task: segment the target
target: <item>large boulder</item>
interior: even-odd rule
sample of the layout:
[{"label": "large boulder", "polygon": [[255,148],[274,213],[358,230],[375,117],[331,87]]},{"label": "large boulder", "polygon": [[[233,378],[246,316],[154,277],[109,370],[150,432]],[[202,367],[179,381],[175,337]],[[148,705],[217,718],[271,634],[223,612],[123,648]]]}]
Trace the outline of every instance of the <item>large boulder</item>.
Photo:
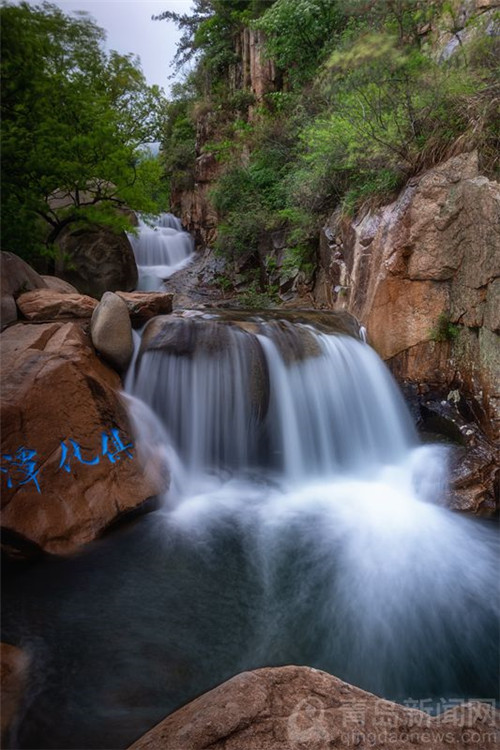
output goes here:
[{"label": "large boulder", "polygon": [[138,279],[137,267],[131,245],[124,231],[118,234],[107,228],[94,225],[81,229],[68,228],[61,233],[58,243],[62,255],[68,257],[69,261],[59,275],[73,285],[82,293],[98,298],[106,291],[130,291],[136,288]]},{"label": "large boulder", "polygon": [[134,349],[131,324],[126,303],[117,295],[112,292],[106,292],[93,312],[91,320],[91,337],[95,348],[111,366],[120,372],[125,371],[131,360]]},{"label": "large boulder", "polygon": [[288,666],[279,668],[268,668],[240,674],[175,712],[130,746],[129,750],[266,750],[325,750],[330,747],[343,748],[393,747],[399,750],[427,747],[437,750],[474,747],[478,750],[497,747],[500,712],[487,704],[469,703],[454,707],[434,719],[423,711],[389,702],[348,684],[329,674],[307,667]]},{"label": "large boulder", "polygon": [[16,321],[18,313],[16,305],[16,299],[20,294],[34,289],[47,288],[47,283],[31,266],[15,254],[4,251],[0,253],[0,263],[1,325],[2,329]]},{"label": "large boulder", "polygon": [[98,304],[97,300],[89,296],[76,293],[62,292],[48,288],[27,292],[19,296],[16,301],[18,308],[24,317],[31,321],[47,321],[71,318],[90,318]]},{"label": "large boulder", "polygon": [[127,408],[119,393],[120,377],[97,357],[88,336],[78,322],[55,322],[50,324],[28,324],[12,326],[1,334],[0,343],[4,375],[1,386],[2,456],[2,527],[7,530],[9,539],[20,537],[51,553],[66,553],[95,538],[112,522],[124,514],[150,506],[150,500],[168,486],[168,472],[155,451],[145,455],[135,443]]}]

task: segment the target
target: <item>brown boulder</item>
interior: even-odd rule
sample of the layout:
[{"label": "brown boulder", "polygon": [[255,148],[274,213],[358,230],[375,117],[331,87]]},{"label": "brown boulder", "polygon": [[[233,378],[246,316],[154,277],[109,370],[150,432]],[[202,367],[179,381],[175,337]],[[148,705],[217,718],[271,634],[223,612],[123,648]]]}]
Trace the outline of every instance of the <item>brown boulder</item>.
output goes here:
[{"label": "brown boulder", "polygon": [[137,268],[131,245],[124,231],[118,234],[107,228],[98,226],[91,226],[84,229],[72,230],[68,228],[61,233],[58,243],[63,256],[68,256],[71,262],[59,273],[67,281],[76,287],[80,292],[99,299],[105,291],[131,291],[137,286],[138,276]]},{"label": "brown boulder", "polygon": [[2,745],[6,746],[8,742],[8,735],[18,713],[24,690],[26,686],[30,661],[28,655],[20,649],[12,645],[2,642],[0,646],[0,717]]},{"label": "brown boulder", "polygon": [[17,300],[17,306],[25,318],[31,321],[46,321],[70,318],[90,318],[98,303],[96,299],[85,295],[56,291],[49,289],[40,289],[20,295]]},{"label": "brown boulder", "polygon": [[389,702],[348,684],[329,674],[307,667],[288,666],[279,668],[268,668],[240,674],[185,706],[164,720],[132,745],[129,750],[234,750],[325,750],[330,747],[343,748],[393,747],[402,750],[422,746],[438,750],[475,747],[479,750],[497,747],[500,713],[487,704],[469,703],[451,709],[434,719],[422,711]]},{"label": "brown boulder", "polygon": [[141,326],[153,317],[171,313],[172,309],[173,294],[161,292],[124,292],[118,291],[117,294],[126,303],[132,323],[136,327]]},{"label": "brown boulder", "polygon": [[47,284],[41,276],[23,260],[15,254],[8,252],[0,252],[0,261],[1,327],[4,328],[17,320],[17,309],[15,300],[18,295],[33,289],[46,288]]},{"label": "brown boulder", "polygon": [[53,553],[66,553],[97,537],[105,527],[121,515],[139,508],[169,485],[165,467],[151,456],[139,462],[127,410],[118,392],[121,385],[120,378],[97,357],[89,339],[78,322],[16,325],[3,332],[0,341],[4,374],[1,394],[2,446],[2,527]]}]

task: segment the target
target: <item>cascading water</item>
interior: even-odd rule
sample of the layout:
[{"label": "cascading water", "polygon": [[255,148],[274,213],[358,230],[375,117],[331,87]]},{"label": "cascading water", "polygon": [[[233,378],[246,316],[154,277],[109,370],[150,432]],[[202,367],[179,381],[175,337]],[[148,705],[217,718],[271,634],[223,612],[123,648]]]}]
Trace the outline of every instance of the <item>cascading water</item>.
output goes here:
[{"label": "cascading water", "polygon": [[144,291],[153,291],[162,289],[162,282],[173,274],[186,266],[192,259],[194,245],[192,237],[183,230],[180,220],[168,213],[164,213],[159,216],[146,220],[139,218],[138,223],[137,234],[129,234],[129,240],[133,249],[139,273],[138,289]]},{"label": "cascading water", "polygon": [[353,325],[332,315],[338,333],[330,333],[324,317],[274,320],[261,316],[198,313],[160,317],[149,322],[137,340],[136,353],[127,378],[137,445],[167,456],[174,479],[162,509],[70,561],[40,564],[24,581],[16,579],[15,608],[8,621],[37,622],[36,633],[26,632],[23,639],[36,656],[32,669],[35,682],[17,738],[19,748],[124,748],[169,712],[240,671],[264,666],[302,664],[320,668],[379,695],[432,709],[463,698],[497,698],[498,627],[497,540],[491,524],[455,515],[440,504],[446,492],[445,448],[419,445],[404,403],[384,365],[366,343],[352,336]]},{"label": "cascading water", "polygon": [[307,325],[255,319],[250,325],[213,320],[207,315],[186,320],[172,319],[145,332],[134,373],[132,391],[151,406],[164,423],[190,474],[182,501],[168,513],[169,522],[178,524],[193,538],[216,550],[220,531],[234,524],[243,535],[243,544],[261,586],[255,664],[301,662],[320,667],[369,690],[400,699],[411,694],[456,694],[470,685],[493,684],[478,656],[478,645],[494,654],[498,613],[495,577],[496,551],[491,529],[457,516],[441,505],[446,491],[445,448],[419,445],[403,400],[383,363],[366,343],[344,335],[331,335]]}]

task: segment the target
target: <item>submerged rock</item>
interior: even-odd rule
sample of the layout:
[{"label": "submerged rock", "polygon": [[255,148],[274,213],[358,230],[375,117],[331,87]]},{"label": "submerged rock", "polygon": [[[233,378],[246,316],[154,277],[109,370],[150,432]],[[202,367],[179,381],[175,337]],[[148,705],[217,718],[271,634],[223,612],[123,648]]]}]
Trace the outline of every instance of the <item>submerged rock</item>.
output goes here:
[{"label": "submerged rock", "polygon": [[91,322],[91,336],[94,346],[107,362],[119,372],[125,371],[131,360],[134,350],[131,324],[126,303],[117,295],[111,292],[106,292],[93,312]]},{"label": "submerged rock", "polygon": [[118,392],[121,386],[119,376],[97,358],[89,338],[79,323],[51,323],[12,326],[1,334],[0,343],[5,376],[2,380],[2,526],[52,553],[67,553],[94,539],[115,519],[128,511],[142,507],[148,499],[166,489],[168,482],[164,467],[153,461],[144,466],[138,459],[127,412]]},{"label": "submerged rock", "polygon": [[228,750],[290,750],[294,748],[321,750],[328,748],[377,747],[394,747],[400,750],[425,746],[438,750],[453,748],[470,748],[472,741],[477,748],[495,748],[498,737],[497,731],[500,726],[500,712],[485,703],[466,703],[451,709],[433,719],[422,711],[392,703],[350,685],[327,673],[307,667],[288,666],[277,668],[266,668],[240,674],[183,707],[164,720],[132,745],[129,750]]},{"label": "submerged rock", "polygon": [[15,722],[27,683],[30,658],[24,651],[11,644],[0,642],[0,714],[2,747],[6,747],[9,743],[9,733]]}]

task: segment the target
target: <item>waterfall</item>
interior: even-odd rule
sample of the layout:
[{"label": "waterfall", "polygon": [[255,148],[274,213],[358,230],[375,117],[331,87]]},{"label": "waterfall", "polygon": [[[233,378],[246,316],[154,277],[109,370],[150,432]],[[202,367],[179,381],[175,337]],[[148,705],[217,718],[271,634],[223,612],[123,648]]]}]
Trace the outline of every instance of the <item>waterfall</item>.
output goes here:
[{"label": "waterfall", "polygon": [[136,235],[131,233],[128,236],[133,249],[139,273],[138,289],[144,291],[160,290],[162,286],[162,281],[183,268],[192,260],[194,245],[192,237],[183,230],[180,220],[168,213],[163,213],[158,217],[154,217],[146,221],[140,216]]},{"label": "waterfall", "polygon": [[491,594],[496,588],[497,541],[491,528],[454,514],[443,506],[447,488],[445,447],[420,445],[398,388],[381,360],[363,339],[346,335],[346,330],[328,334],[326,327],[259,316],[232,320],[215,313],[183,317],[169,316],[151,322],[145,329],[130,381],[132,392],[151,407],[163,423],[185,467],[183,496],[166,505],[166,523],[213,555],[222,554],[221,539],[238,539],[259,586],[249,658],[251,664],[305,663],[322,668],[378,694],[392,697],[455,694],[474,689],[494,693],[493,680],[484,674],[484,652],[497,653],[498,597]]}]

